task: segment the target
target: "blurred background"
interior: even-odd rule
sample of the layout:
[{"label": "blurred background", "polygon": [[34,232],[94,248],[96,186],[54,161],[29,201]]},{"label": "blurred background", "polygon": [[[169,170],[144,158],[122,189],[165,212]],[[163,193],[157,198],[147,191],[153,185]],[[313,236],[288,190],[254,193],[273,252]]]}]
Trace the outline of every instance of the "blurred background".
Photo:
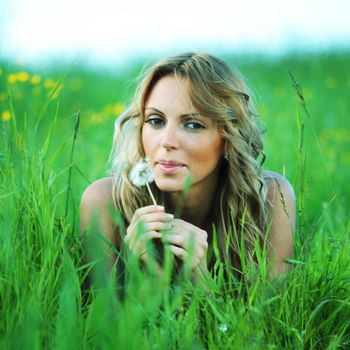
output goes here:
[{"label": "blurred background", "polygon": [[[141,70],[162,57],[188,50],[205,51],[219,56],[238,68],[246,77],[256,95],[258,109],[266,128],[265,144],[267,160],[263,167],[285,174],[298,190],[300,183],[301,160],[305,151],[307,211],[313,216],[319,215],[335,196],[339,207],[347,208],[350,203],[350,187],[348,183],[350,164],[350,125],[348,115],[350,104],[350,4],[347,0],[321,1],[302,1],[254,0],[236,1],[220,0],[208,3],[201,1],[122,1],[102,0],[98,1],[66,0],[0,0],[0,103],[1,127],[6,129],[14,117],[30,143],[41,145],[47,136],[54,117],[57,117],[49,152],[53,156],[49,166],[57,172],[68,163],[77,112],[80,111],[80,123],[74,158],[76,167],[73,177],[75,201],[79,200],[82,191],[89,182],[106,175],[108,157],[112,142],[114,121],[129,103]],[[291,74],[300,85],[305,105],[301,105]],[[30,137],[31,126],[39,125],[34,136]]]},{"label": "blurred background", "polygon": [[253,54],[259,52],[271,56],[280,55],[293,50],[309,51],[349,47],[350,37],[350,23],[348,16],[350,5],[347,0],[321,1],[312,0],[304,1],[300,0],[288,1],[269,0],[265,1],[253,0],[237,1],[233,0],[219,0],[213,3],[196,0],[192,1],[179,0],[166,2],[157,0],[145,1],[131,0],[127,1],[103,0],[98,1],[70,0],[1,0],[1,55],[7,57],[29,63],[47,62],[55,58],[70,60],[78,57],[80,62],[89,62],[95,64],[127,64],[137,56],[164,55],[188,49],[233,52],[243,52]]}]

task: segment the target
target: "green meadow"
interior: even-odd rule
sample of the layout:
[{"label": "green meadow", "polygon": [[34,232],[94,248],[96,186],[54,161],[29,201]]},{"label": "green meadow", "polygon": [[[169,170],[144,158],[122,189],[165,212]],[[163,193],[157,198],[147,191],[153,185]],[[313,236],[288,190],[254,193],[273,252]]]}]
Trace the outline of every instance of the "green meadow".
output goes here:
[{"label": "green meadow", "polygon": [[83,262],[84,250],[79,239],[79,201],[84,190],[91,182],[106,175],[108,159],[113,140],[114,122],[131,100],[140,72],[154,61],[139,59],[122,68],[90,68],[78,62],[34,68],[20,62],[0,61],[0,349],[7,349],[315,349],[350,349],[350,343],[350,160],[350,67],[350,52],[296,53],[281,57],[220,55],[241,71],[253,90],[260,120],[265,129],[265,168],[284,174],[294,186],[298,210],[292,271],[287,276],[271,281],[266,278],[265,250],[258,248],[259,266],[246,266],[243,280],[224,279],[224,266],[218,262],[211,274],[209,289],[191,284],[185,270],[175,281],[171,281],[171,274],[160,284],[150,271],[143,271],[132,257],[126,261],[126,282],[120,298],[121,287],[114,274],[105,275],[105,242],[98,232],[91,232],[94,242],[94,288],[87,297],[81,290],[82,282],[91,267]]}]

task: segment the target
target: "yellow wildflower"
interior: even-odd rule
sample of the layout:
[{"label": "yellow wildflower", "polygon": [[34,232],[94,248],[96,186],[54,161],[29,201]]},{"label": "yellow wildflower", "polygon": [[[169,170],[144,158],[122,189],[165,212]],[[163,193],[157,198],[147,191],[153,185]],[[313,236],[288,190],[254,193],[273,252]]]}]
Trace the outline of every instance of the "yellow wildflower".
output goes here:
[{"label": "yellow wildflower", "polygon": [[118,116],[120,114],[124,111],[125,107],[125,105],[123,103],[119,102],[117,103],[113,106],[113,113]]},{"label": "yellow wildflower", "polygon": [[62,85],[63,84],[59,85],[55,91],[55,93],[51,96],[50,96],[52,92],[52,91],[48,94],[52,100],[55,99],[57,99],[59,96],[60,92],[62,89]]},{"label": "yellow wildflower", "polygon": [[33,75],[31,78],[30,82],[32,83],[30,84],[36,85],[40,83],[41,79],[42,78],[38,75]]},{"label": "yellow wildflower", "polygon": [[21,82],[25,82],[29,80],[30,76],[27,72],[23,71],[19,72],[17,74],[17,80]]},{"label": "yellow wildflower", "polygon": [[90,122],[93,124],[99,124],[103,122],[103,118],[101,114],[102,113],[93,113],[90,118]]},{"label": "yellow wildflower", "polygon": [[9,75],[7,79],[9,84],[13,84],[17,82],[17,75],[13,73],[9,74]]},{"label": "yellow wildflower", "polygon": [[49,89],[54,88],[56,86],[56,82],[51,79],[46,79],[44,82],[44,86]]},{"label": "yellow wildflower", "polygon": [[59,91],[56,91],[51,97],[49,93],[49,96],[52,101],[53,100],[57,99],[59,96]]},{"label": "yellow wildflower", "polygon": [[345,142],[350,141],[350,132],[348,129],[344,128],[340,128],[336,129],[326,129],[321,132],[320,137],[320,143],[325,144],[330,141],[343,142]]},{"label": "yellow wildflower", "polygon": [[335,78],[333,77],[329,77],[325,80],[325,84],[327,88],[331,89],[335,89],[337,86],[337,82]]},{"label": "yellow wildflower", "polygon": [[11,118],[11,116],[10,111],[6,110],[4,111],[3,112],[1,116],[1,120],[5,122],[9,121]]}]

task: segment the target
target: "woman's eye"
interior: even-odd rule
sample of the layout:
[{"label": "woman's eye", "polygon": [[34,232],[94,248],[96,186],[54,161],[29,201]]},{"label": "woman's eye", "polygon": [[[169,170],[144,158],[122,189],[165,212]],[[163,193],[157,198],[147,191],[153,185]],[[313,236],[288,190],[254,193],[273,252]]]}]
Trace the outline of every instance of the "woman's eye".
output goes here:
[{"label": "woman's eye", "polygon": [[162,126],[164,122],[163,119],[162,119],[158,117],[148,117],[146,121],[144,122],[147,123],[153,126],[157,127]]},{"label": "woman's eye", "polygon": [[[156,116],[154,115],[150,115],[150,116],[146,118],[145,123],[150,124],[152,127],[157,128],[163,127],[166,123],[166,121],[161,117]],[[196,130],[205,129],[205,126],[202,124],[198,122],[193,121],[189,121],[184,123],[184,127],[188,129],[196,131]]]},{"label": "woman's eye", "polygon": [[200,124],[202,123],[194,122],[189,122],[187,123],[186,124],[186,125],[188,128],[196,130],[203,129],[205,128],[204,125]]}]

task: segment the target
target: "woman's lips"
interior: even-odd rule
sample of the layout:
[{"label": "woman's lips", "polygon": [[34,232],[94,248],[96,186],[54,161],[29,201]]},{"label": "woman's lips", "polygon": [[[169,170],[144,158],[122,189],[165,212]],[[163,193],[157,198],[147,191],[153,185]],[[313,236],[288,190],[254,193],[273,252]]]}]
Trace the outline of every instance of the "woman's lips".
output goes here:
[{"label": "woman's lips", "polygon": [[165,164],[157,163],[157,166],[160,170],[162,172],[165,174],[174,174],[181,170],[184,166],[183,164]]}]

